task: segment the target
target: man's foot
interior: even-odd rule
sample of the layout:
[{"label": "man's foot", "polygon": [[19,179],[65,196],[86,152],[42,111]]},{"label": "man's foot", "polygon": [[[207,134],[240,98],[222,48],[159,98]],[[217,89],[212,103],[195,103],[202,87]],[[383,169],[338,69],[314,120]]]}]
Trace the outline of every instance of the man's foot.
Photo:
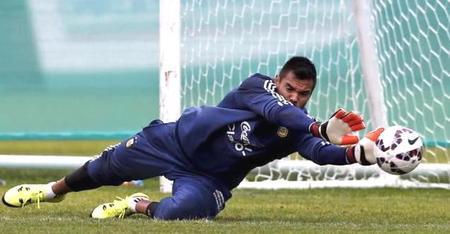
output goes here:
[{"label": "man's foot", "polygon": [[136,193],[131,195],[124,198],[117,197],[119,198],[110,203],[105,203],[98,206],[92,211],[90,216],[93,218],[101,219],[117,217],[119,218],[123,218],[132,214],[136,213],[135,208],[137,202],[141,200],[149,200],[148,196],[142,193]]},{"label": "man's foot", "polygon": [[51,184],[23,184],[14,187],[10,189],[4,194],[2,198],[2,202],[6,205],[12,207],[22,207],[33,203],[37,203],[39,209],[40,207],[40,202],[59,202],[63,200],[65,196],[55,196],[51,190]]}]

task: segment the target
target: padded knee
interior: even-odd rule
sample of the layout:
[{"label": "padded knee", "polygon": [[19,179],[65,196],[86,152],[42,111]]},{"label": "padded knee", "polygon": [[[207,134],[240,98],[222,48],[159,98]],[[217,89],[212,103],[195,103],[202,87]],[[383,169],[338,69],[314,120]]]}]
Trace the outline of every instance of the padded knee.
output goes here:
[{"label": "padded knee", "polygon": [[173,197],[168,197],[161,200],[153,210],[152,214],[155,219],[166,220],[198,219],[213,219],[224,207],[224,200],[218,201],[219,192],[218,190],[212,191],[201,186],[185,185],[175,193]]}]

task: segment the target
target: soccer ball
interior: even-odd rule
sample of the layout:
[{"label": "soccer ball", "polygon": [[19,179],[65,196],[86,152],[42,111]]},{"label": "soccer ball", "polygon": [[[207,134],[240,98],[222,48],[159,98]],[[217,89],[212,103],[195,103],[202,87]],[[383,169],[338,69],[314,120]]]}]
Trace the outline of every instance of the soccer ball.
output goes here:
[{"label": "soccer ball", "polygon": [[421,138],[417,132],[408,128],[400,126],[393,126],[385,129],[381,134],[376,142],[375,154],[378,166],[383,170],[391,174],[399,175],[408,173],[415,169],[421,161],[423,153],[423,143]]}]

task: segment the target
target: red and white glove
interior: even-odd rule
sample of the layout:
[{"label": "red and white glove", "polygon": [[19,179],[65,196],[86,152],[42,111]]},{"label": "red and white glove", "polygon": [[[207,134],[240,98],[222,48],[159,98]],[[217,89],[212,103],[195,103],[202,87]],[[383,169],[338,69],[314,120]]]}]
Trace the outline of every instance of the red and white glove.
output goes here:
[{"label": "red and white glove", "polygon": [[351,147],[347,148],[346,154],[348,163],[358,163],[362,165],[371,165],[376,163],[376,159],[375,152],[376,145],[375,143],[378,139],[380,135],[384,130],[384,128],[378,128],[368,133],[367,133],[365,137],[359,141],[359,143]]},{"label": "red and white glove", "polygon": [[361,115],[353,112],[348,112],[342,108],[339,108],[330,118],[329,120],[323,123],[318,122],[311,124],[310,128],[310,132],[315,136],[320,137],[325,140],[337,145],[349,145],[358,143],[359,137],[351,132],[361,130],[365,128],[364,120]]}]

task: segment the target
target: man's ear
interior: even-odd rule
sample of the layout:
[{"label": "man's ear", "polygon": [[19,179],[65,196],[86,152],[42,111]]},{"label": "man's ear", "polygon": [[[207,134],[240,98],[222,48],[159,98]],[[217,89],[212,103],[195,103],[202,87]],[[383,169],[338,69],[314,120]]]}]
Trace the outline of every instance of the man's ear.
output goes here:
[{"label": "man's ear", "polygon": [[278,85],[280,81],[280,78],[278,74],[275,76],[274,82],[277,86]]}]

